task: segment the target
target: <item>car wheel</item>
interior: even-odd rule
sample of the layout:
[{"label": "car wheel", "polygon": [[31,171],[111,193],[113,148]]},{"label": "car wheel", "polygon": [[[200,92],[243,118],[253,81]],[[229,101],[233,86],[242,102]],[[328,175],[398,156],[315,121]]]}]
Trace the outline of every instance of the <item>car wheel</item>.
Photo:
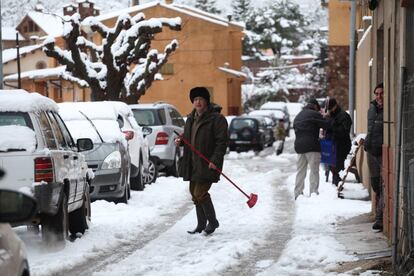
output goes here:
[{"label": "car wheel", "polygon": [[43,241],[49,244],[55,241],[62,242],[66,240],[68,236],[68,206],[67,197],[65,193],[63,193],[60,206],[57,214],[53,216],[45,215],[42,220],[42,237]]},{"label": "car wheel", "polygon": [[150,184],[155,182],[157,178],[158,174],[158,167],[154,158],[152,157],[150,157],[148,161],[148,173],[144,174],[144,183],[146,184]]},{"label": "car wheel", "polygon": [[133,190],[141,191],[144,190],[144,184],[145,186],[143,179],[143,172],[142,163],[140,159],[140,162],[138,170],[138,174],[136,177],[132,177],[130,178],[131,188]]},{"label": "car wheel", "polygon": [[128,184],[128,188],[127,186],[128,192],[128,201],[131,197],[131,187],[129,182]]},{"label": "car wheel", "polygon": [[72,236],[76,236],[76,233],[79,233],[84,234],[87,228],[88,229],[89,228],[91,219],[91,204],[89,192],[89,185],[87,185],[85,191],[83,199],[83,203],[81,207],[78,209],[74,211],[69,214],[69,230]]},{"label": "car wheel", "polygon": [[173,164],[170,166],[166,168],[166,174],[167,176],[171,176],[178,177],[179,176],[178,167],[178,162],[180,157],[179,154],[179,149],[176,149],[174,156]]}]

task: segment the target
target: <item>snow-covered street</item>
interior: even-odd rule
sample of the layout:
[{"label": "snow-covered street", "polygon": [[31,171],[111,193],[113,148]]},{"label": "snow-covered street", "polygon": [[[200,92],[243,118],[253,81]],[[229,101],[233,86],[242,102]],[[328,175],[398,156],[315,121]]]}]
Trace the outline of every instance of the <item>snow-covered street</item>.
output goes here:
[{"label": "snow-covered street", "polygon": [[[132,198],[128,205],[97,201],[92,204],[92,225],[85,235],[72,242],[67,241],[64,248],[47,249],[42,245],[41,237],[27,231],[24,226],[16,230],[27,245],[31,270],[34,275],[311,275],[328,275],[337,263],[354,259],[333,236],[336,222],[370,211],[370,201],[337,199],[335,187],[325,181],[321,170],[320,196],[308,197],[308,189],[295,203],[293,196],[296,156],[293,152],[293,138],[289,138],[283,155],[275,156],[273,148],[267,148],[257,156],[253,152],[239,153],[232,152],[226,156],[224,172],[248,193],[256,193],[259,197],[257,204],[249,210],[245,197],[224,179],[212,187],[211,192],[220,224],[220,228],[210,236],[186,234],[186,230],[192,229],[195,225],[195,213],[187,189],[187,183],[173,177],[159,177],[156,183],[146,187],[145,192],[132,192]],[[356,198],[366,197],[367,191],[359,184],[345,185],[347,195]]]}]

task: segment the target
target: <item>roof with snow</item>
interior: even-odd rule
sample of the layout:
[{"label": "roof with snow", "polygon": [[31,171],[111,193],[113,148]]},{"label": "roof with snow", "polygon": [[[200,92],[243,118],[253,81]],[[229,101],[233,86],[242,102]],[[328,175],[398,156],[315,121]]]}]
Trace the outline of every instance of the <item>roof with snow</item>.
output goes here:
[{"label": "roof with snow", "polygon": [[[16,48],[9,48],[11,49],[7,49],[2,52],[3,62],[4,63],[14,60],[17,58],[17,52]],[[42,45],[28,45],[30,46],[20,47],[19,50],[20,56],[24,55],[25,54],[32,53],[38,50],[41,50]]]},{"label": "roof with snow", "polygon": [[[66,70],[66,66],[60,66],[58,67],[32,70],[30,71],[26,71],[21,73],[21,79],[27,79],[31,80],[42,79],[55,79],[60,78],[73,82],[77,83],[79,86],[84,87],[88,87],[88,85],[86,81],[77,79],[75,78],[71,78],[71,76],[67,74]],[[18,74],[16,73],[17,74],[12,74],[5,77],[4,78],[4,82],[14,82],[18,80]]]},{"label": "roof with snow", "polygon": [[[16,32],[18,32],[15,28],[11,27],[2,27],[2,39],[3,41],[10,40],[14,41],[16,38]],[[19,32],[19,39],[20,41],[25,40],[25,39]]]},{"label": "roof with snow", "polygon": [[44,111],[57,111],[58,107],[56,103],[52,100],[35,92],[31,93],[21,89],[14,90],[0,90],[0,111],[4,112],[7,111],[27,112]]},{"label": "roof with snow", "polygon": [[28,12],[26,16],[20,22],[18,26],[17,25],[17,29],[21,23],[22,24],[26,18],[30,18],[36,24],[49,36],[58,37],[62,36],[63,32],[63,19],[62,17],[58,15],[45,13],[36,11],[30,11],[32,12]]},{"label": "roof with snow", "polygon": [[112,12],[100,15],[94,18],[99,21],[104,21],[109,19],[116,18],[122,15],[131,13],[135,12],[139,12],[152,7],[159,6],[168,9],[194,17],[198,18],[205,21],[227,27],[231,25],[241,28],[244,28],[244,25],[234,21],[230,22],[226,19],[222,17],[202,11],[202,10],[184,5],[174,4],[166,4],[159,1],[154,1],[147,3]]}]

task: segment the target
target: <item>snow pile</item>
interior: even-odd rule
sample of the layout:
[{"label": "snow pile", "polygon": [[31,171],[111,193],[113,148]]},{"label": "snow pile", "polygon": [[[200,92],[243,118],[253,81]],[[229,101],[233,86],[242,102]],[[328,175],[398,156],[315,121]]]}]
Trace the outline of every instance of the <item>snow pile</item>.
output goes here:
[{"label": "snow pile", "polygon": [[24,150],[29,152],[33,152],[36,147],[36,139],[35,134],[33,130],[25,126],[15,125],[10,125],[8,126],[0,126],[0,151],[17,150]]}]

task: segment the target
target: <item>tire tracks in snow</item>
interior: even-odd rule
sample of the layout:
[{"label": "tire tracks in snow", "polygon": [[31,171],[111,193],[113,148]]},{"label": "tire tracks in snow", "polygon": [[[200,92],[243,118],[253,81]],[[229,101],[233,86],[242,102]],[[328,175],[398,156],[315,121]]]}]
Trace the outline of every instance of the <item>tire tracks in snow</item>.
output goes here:
[{"label": "tire tracks in snow", "polygon": [[[286,165],[278,169],[283,169],[283,175],[274,180],[275,181],[271,184],[275,186],[273,198],[277,203],[274,218],[275,223],[274,226],[264,239],[267,243],[261,244],[254,248],[246,255],[241,256],[237,265],[234,265],[219,273],[219,275],[229,276],[233,276],[255,275],[265,270],[277,261],[286,245],[291,238],[293,229],[293,224],[295,216],[295,205],[288,187],[286,183],[287,176],[290,175],[296,171],[296,166],[292,166],[292,162],[289,160]],[[268,168],[270,164],[264,160],[262,164],[254,164],[264,168]],[[245,166],[252,166],[251,161],[247,161]],[[277,182],[282,179],[284,179],[283,183]]]},{"label": "tire tracks in snow", "polygon": [[190,201],[182,206],[173,213],[161,215],[167,218],[159,223],[147,225],[144,229],[139,232],[133,237],[119,244],[114,248],[106,249],[104,253],[95,258],[88,258],[81,264],[67,270],[63,270],[54,275],[70,276],[75,275],[89,276],[96,272],[102,271],[109,265],[117,263],[126,258],[134,252],[144,247],[148,243],[157,238],[173,226],[179,220],[190,212],[194,206]]}]

